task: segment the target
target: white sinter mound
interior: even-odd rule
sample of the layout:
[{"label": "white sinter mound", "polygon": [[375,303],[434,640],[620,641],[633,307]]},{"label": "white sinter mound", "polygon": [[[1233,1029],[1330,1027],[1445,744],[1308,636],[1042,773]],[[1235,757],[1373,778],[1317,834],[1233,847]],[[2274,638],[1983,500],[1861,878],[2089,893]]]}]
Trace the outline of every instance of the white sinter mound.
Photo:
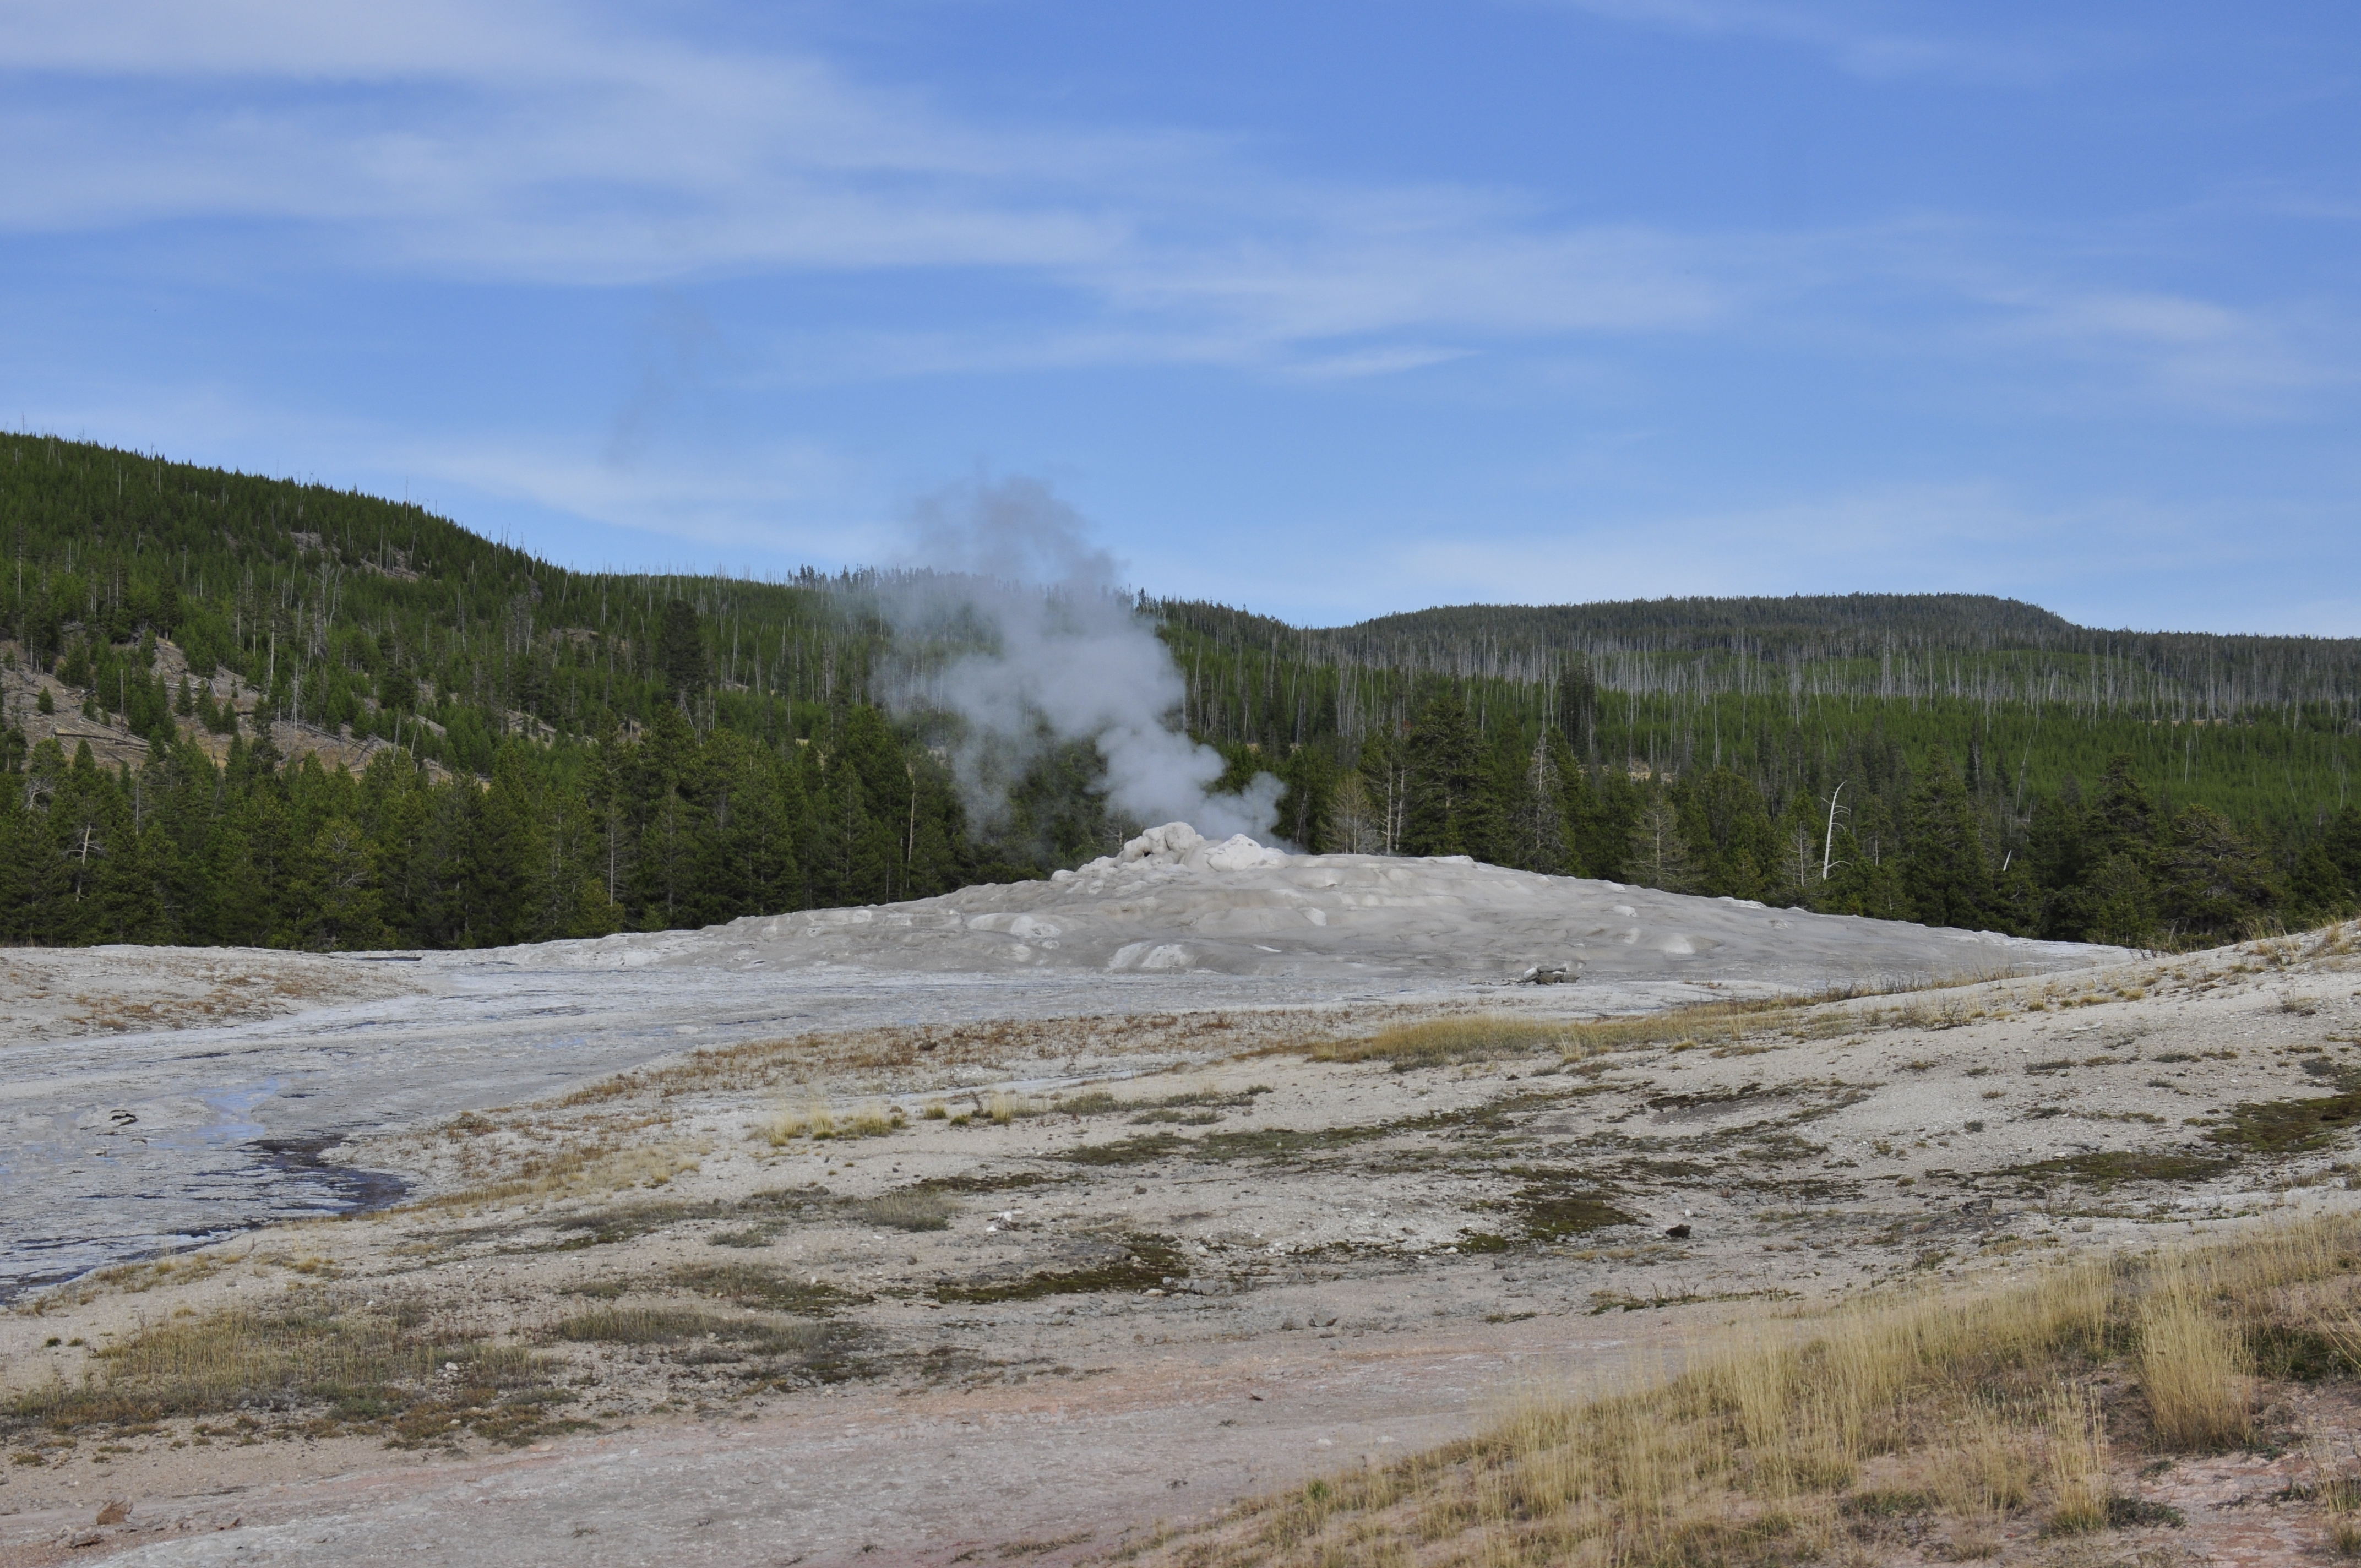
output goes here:
[{"label": "white sinter mound", "polygon": [[[1177,822],[1146,832],[1117,854],[1042,882],[979,886],[913,903],[749,918],[708,929],[402,957],[398,969],[366,958],[122,948],[18,954],[0,983],[0,1035],[11,1072],[0,1084],[0,1293],[262,1220],[332,1211],[355,1200],[354,1178],[311,1167],[306,1154],[346,1135],[547,1094],[681,1049],[871,1025],[1465,998],[1466,988],[1542,978],[1584,982],[1548,996],[1553,1012],[1633,1012],[1707,998],[2080,967],[2123,958],[2119,950],[1780,910],[1438,859],[1290,855],[1240,837],[1212,844]],[[221,981],[182,1017],[154,1005],[152,977],[196,966]],[[235,1000],[250,992],[286,1003],[259,1008]]]},{"label": "white sinter mound", "polygon": [[1115,855],[1041,882],[973,886],[939,897],[891,905],[747,918],[700,932],[614,938],[566,946],[564,961],[593,966],[688,965],[917,972],[1209,973],[1331,982],[1375,979],[1505,981],[1538,976],[1630,981],[1735,981],[1795,985],[2073,967],[2120,956],[2114,950],[1855,917],[1825,916],[1481,865],[1467,859],[1288,854],[1240,835],[1214,844],[1181,822],[1146,831]]}]

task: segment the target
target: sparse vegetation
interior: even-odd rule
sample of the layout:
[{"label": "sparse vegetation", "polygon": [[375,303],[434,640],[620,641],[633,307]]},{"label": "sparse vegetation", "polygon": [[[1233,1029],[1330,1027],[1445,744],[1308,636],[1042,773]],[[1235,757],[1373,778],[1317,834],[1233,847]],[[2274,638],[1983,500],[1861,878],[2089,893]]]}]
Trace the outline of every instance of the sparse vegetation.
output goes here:
[{"label": "sparse vegetation", "polygon": [[2236,1148],[2268,1154],[2284,1154],[2324,1146],[2339,1133],[2349,1130],[2361,1114],[2361,1091],[2330,1096],[2242,1104],[2232,1113],[2229,1124],[2207,1135],[2215,1142]]},{"label": "sparse vegetation", "polygon": [[321,1294],[270,1313],[237,1310],[166,1321],[97,1352],[92,1375],[76,1383],[60,1379],[14,1397],[5,1408],[7,1424],[68,1432],[83,1428],[131,1428],[173,1418],[271,1412],[315,1435],[378,1432],[401,1444],[445,1440],[464,1431],[511,1444],[583,1425],[557,1409],[575,1396],[555,1385],[551,1360],[522,1346],[494,1343],[478,1332],[412,1303],[368,1307]]},{"label": "sparse vegetation", "polygon": [[[1497,1012],[1451,1016],[1390,1026],[1366,1037],[1318,1040],[1306,1049],[1312,1059],[1348,1062],[1388,1059],[1400,1070],[1518,1056],[1553,1054],[1570,1063],[1608,1052],[1670,1043],[1677,1048],[1735,1043],[1750,1033],[1795,1027],[1803,1000],[1789,998],[1754,1002],[1713,1003],[1637,1016],[1581,1021],[1538,1019]],[[1850,1027],[1856,1021],[1846,1017],[1839,1027]]]},{"label": "sparse vegetation", "polygon": [[1550,1053],[1570,1055],[1575,1025],[1557,1021],[1532,1019],[1499,1013],[1441,1018],[1389,1027],[1366,1038],[1314,1042],[1308,1053],[1314,1060],[1354,1062],[1376,1059],[1391,1061],[1398,1070],[1497,1058]]},{"label": "sparse vegetation", "polygon": [[675,1266],[667,1277],[674,1286],[744,1307],[806,1316],[827,1316],[841,1305],[858,1299],[835,1288],[741,1264],[696,1265]]},{"label": "sparse vegetation", "polygon": [[2355,1345],[2356,1219],[2302,1222],[2221,1246],[2115,1265],[2072,1265],[1972,1294],[1933,1289],[1849,1306],[1790,1332],[1760,1315],[1722,1332],[1674,1376],[1590,1398],[1528,1390],[1473,1440],[1356,1474],[1337,1475],[1239,1506],[1216,1526],[1179,1534],[1142,1557],[1209,1568],[1224,1565],[1459,1561],[1502,1563],[1722,1564],[1760,1568],[1834,1556],[1849,1541],[1877,1541],[1901,1517],[1953,1560],[1993,1554],[2003,1524],[2027,1516],[2052,1535],[2180,1523],[2177,1510],[2120,1492],[2114,1455],[2137,1445],[2169,1452],[2235,1442],[2248,1430],[2250,1343],[2297,1320],[2338,1345]]},{"label": "sparse vegetation", "polygon": [[2053,1158],[2010,1168],[1998,1174],[2037,1178],[2064,1177],[2102,1190],[2127,1182],[2143,1181],[2186,1183],[2204,1181],[2223,1174],[2236,1162],[2232,1157],[2179,1150],[2102,1151]]},{"label": "sparse vegetation", "polygon": [[688,1310],[657,1307],[614,1306],[598,1308],[562,1321],[550,1331],[552,1340],[664,1348],[691,1365],[740,1365],[744,1377],[788,1382],[834,1381],[845,1375],[851,1333],[840,1326],[823,1322],[730,1317]]},{"label": "sparse vegetation", "polygon": [[1101,1264],[1066,1270],[1038,1270],[1015,1278],[946,1282],[935,1288],[936,1299],[946,1302],[984,1303],[1033,1299],[1054,1295],[1159,1289],[1176,1283],[1190,1273],[1187,1262],[1170,1237],[1137,1233],[1122,1238],[1121,1250]]},{"label": "sparse vegetation", "polygon": [[929,1232],[948,1229],[957,1207],[944,1191],[921,1187],[895,1190],[848,1205],[849,1215],[858,1223],[909,1232]]},{"label": "sparse vegetation", "polygon": [[2158,1444],[2165,1449],[2206,1451],[2245,1440],[2251,1425],[2246,1374],[2252,1359],[2237,1327],[2210,1309],[2202,1278],[2169,1277],[2142,1306],[2137,1318],[2139,1373]]},{"label": "sparse vegetation", "polygon": [[819,1141],[884,1136],[908,1124],[906,1114],[899,1107],[886,1104],[867,1104],[857,1108],[840,1120],[827,1102],[816,1100],[805,1110],[785,1112],[757,1130],[757,1135],[776,1148],[803,1138]]}]

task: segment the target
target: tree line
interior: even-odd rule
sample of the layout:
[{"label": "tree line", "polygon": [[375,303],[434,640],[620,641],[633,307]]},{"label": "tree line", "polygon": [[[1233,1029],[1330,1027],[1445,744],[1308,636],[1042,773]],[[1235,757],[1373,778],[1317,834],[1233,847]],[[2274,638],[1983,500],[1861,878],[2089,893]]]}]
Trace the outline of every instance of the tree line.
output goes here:
[{"label": "tree line", "polygon": [[[263,944],[324,949],[467,947],[708,925],[743,916],[928,896],[977,882],[1022,880],[1108,850],[1140,825],[1114,819],[1093,790],[1094,758],[1072,750],[1048,760],[1023,784],[998,835],[976,833],[942,763],[877,707],[844,702],[815,735],[778,748],[727,728],[698,732],[680,705],[660,710],[644,731],[565,748],[504,741],[489,779],[433,775],[411,754],[385,750],[359,774],[278,756],[268,735],[235,734],[218,762],[192,734],[152,739],[143,765],[108,769],[49,740],[16,755],[15,786],[0,792],[0,941]],[[1467,856],[1501,865],[1836,913],[2138,947],[2199,945],[2341,915],[2361,904],[2361,810],[2345,807],[2290,873],[2208,806],[2162,809],[2125,762],[2035,801],[2026,852],[1993,852],[1989,802],[1940,748],[1912,766],[1896,750],[1864,745],[1827,793],[1772,799],[1728,766],[1670,779],[1586,766],[1560,730],[1479,734],[1456,694],[1442,692],[1404,731],[1369,739],[1345,767],[1313,748],[1280,760],[1282,827],[1301,847],[1330,852]],[[1266,765],[1258,751],[1229,748],[1233,784]]]},{"label": "tree line", "polygon": [[[698,732],[679,706],[660,710],[637,739],[612,732],[583,746],[548,747],[513,739],[498,747],[489,779],[448,774],[438,783],[414,756],[387,749],[358,773],[279,755],[268,734],[236,733],[219,762],[192,735],[152,739],[141,766],[101,767],[84,742],[71,758],[53,739],[28,749],[0,795],[0,941],[234,944],[316,948],[461,948],[708,925],[752,914],[924,897],[972,883],[1039,877],[1043,863],[973,833],[942,763],[906,740],[876,707],[839,705],[816,735],[778,748],[723,727]],[[1060,841],[1067,859],[1106,848],[1102,822],[1071,805],[1082,796],[1053,777],[1082,760],[1066,756],[1020,791],[1006,828],[1018,842]]]},{"label": "tree line", "polygon": [[[572,573],[404,503],[46,438],[0,435],[0,660],[54,676],[67,703],[146,742],[144,760],[115,769],[32,740],[45,727],[19,696],[0,710],[0,934],[9,940],[258,941],[318,947],[463,945],[686,925],[797,906],[920,896],[976,881],[1036,876],[1109,850],[1139,828],[1107,812],[1088,748],[1052,750],[1013,784],[1009,811],[972,820],[940,762],[954,721],[893,704],[902,672],[958,650],[900,642],[873,609],[863,573],[770,581]],[[2208,939],[2350,906],[2356,895],[2350,773],[2361,757],[2354,646],[2320,640],[2095,639],[2034,608],[1965,598],[1903,597],[1434,611],[1321,633],[1212,606],[1141,600],[1184,675],[1177,725],[1224,751],[1234,786],[1268,769],[1288,783],[1279,832],[1301,847],[1441,854],[1763,901],[2049,935],[2164,943]],[[278,719],[391,746],[357,777],[275,754],[269,728]]]},{"label": "tree line", "polygon": [[2204,945],[2340,916],[2361,905],[2361,807],[2345,804],[2286,865],[2212,806],[2159,803],[2125,756],[2114,756],[2088,784],[2070,773],[2057,789],[2023,801],[2004,778],[1966,766],[1939,742],[1914,762],[1890,737],[1861,734],[1809,784],[1770,795],[1729,764],[1669,776],[1642,767],[1588,765],[1562,729],[1543,722],[1479,731],[1459,690],[1445,685],[1428,699],[1411,726],[1368,737],[1356,751],[1301,747],[1281,762],[1283,826],[1301,842],[1338,853],[1464,854],[1493,863],[1778,905],[2054,938],[2150,947]]}]

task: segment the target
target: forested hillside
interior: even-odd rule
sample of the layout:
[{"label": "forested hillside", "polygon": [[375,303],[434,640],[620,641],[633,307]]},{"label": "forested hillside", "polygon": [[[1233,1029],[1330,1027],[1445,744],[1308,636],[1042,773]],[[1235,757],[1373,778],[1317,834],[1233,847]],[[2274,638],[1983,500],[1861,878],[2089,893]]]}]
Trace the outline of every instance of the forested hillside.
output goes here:
[{"label": "forested hillside", "polygon": [[[1110,849],[1137,827],[1106,811],[1088,747],[1050,748],[983,810],[963,802],[943,761],[958,721],[894,701],[955,649],[895,641],[867,575],[769,581],[574,573],[408,505],[39,437],[0,437],[0,536],[13,552],[0,605],[0,940],[254,942],[322,947],[469,945],[696,924],[804,905],[918,897],[974,881],[1037,875]],[[1140,601],[1179,663],[1186,695],[1173,719],[1224,751],[1233,785],[1265,769],[1287,783],[1279,830],[1304,848],[1445,854],[1773,902],[2021,931],[2152,943],[2202,941],[2349,908],[2361,893],[2361,823],[2347,782],[2361,751],[2361,643],[2088,630],[2026,604],[1961,595],[1440,609],[1317,631],[1215,606]]]}]

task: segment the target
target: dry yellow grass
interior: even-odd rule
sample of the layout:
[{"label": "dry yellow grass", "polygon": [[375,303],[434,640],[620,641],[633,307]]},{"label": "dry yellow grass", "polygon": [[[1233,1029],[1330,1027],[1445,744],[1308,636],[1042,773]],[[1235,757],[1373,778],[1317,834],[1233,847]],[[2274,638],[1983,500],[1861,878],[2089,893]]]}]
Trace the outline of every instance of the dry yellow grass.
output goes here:
[{"label": "dry yellow grass", "polygon": [[1312,1059],[1348,1062],[1387,1060],[1402,1069],[1549,1053],[1571,1062],[1610,1051],[1671,1043],[1695,1045],[1733,1042],[1751,1032],[1788,1026],[1795,1020],[1794,1001],[1719,1003],[1631,1017],[1585,1021],[1540,1019],[1502,1013],[1486,1013],[1429,1019],[1389,1026],[1367,1036],[1314,1041],[1305,1048]]},{"label": "dry yellow grass", "polygon": [[360,1305],[313,1291],[265,1311],[237,1310],[166,1321],[97,1352],[94,1370],[79,1381],[54,1380],[0,1401],[0,1430],[37,1425],[62,1433],[90,1426],[136,1427],[165,1419],[275,1408],[302,1410],[315,1436],[350,1431],[386,1434],[396,1446],[443,1439],[460,1427],[512,1444],[573,1426],[556,1409],[574,1397],[551,1384],[552,1363],[524,1347],[490,1343],[481,1330],[408,1302]]},{"label": "dry yellow grass", "polygon": [[887,1106],[870,1105],[862,1107],[850,1115],[843,1124],[840,1135],[848,1137],[868,1137],[886,1135],[906,1124],[906,1118],[900,1111]]},{"label": "dry yellow grass", "polygon": [[649,1144],[619,1150],[592,1146],[567,1149],[522,1161],[518,1176],[416,1201],[391,1212],[401,1213],[486,1206],[527,1198],[550,1199],[598,1194],[637,1186],[660,1187],[677,1176],[697,1170],[703,1148],[675,1144]]},{"label": "dry yellow grass", "polygon": [[805,1111],[787,1111],[756,1129],[754,1135],[776,1148],[804,1137],[818,1141],[886,1135],[906,1124],[906,1114],[896,1107],[882,1104],[862,1105],[840,1120],[825,1102],[814,1101]]},{"label": "dry yellow grass", "polygon": [[2048,1528],[2055,1533],[2079,1533],[2103,1529],[2107,1523],[2110,1490],[2108,1473],[2109,1445],[2103,1415],[2088,1387],[2066,1387],[2054,1390],[2048,1408],[2046,1452],[2050,1497]]},{"label": "dry yellow grass", "polygon": [[837,1135],[837,1125],[831,1110],[825,1102],[815,1101],[804,1111],[785,1111],[760,1130],[761,1135],[774,1147],[806,1137],[825,1141]]},{"label": "dry yellow grass", "polygon": [[1750,1035],[1782,1032],[1806,1037],[1823,1037],[1876,1025],[1944,1028],[1988,1015],[1986,1009],[1953,998],[1914,1000],[1886,1010],[1845,1008],[1839,1003],[1902,991],[1949,991],[2015,977],[2015,970],[1999,969],[1875,985],[1839,986],[1813,994],[1717,1002],[1638,1015],[1582,1020],[1545,1019],[1499,1011],[1438,1017],[1394,1025],[1365,1036],[1319,1038],[1303,1045],[1268,1047],[1302,1050],[1313,1059],[1345,1062],[1387,1060],[1400,1069],[1550,1053],[1570,1063],[1609,1052],[1667,1045],[1676,1049],[1734,1046]]},{"label": "dry yellow grass", "polygon": [[[1364,1473],[1331,1477],[1243,1505],[1220,1525],[1165,1541],[1139,1555],[1197,1568],[1402,1562],[1683,1568],[1703,1563],[1764,1568],[1825,1555],[1890,1512],[1919,1514],[1954,1561],[1993,1554],[2006,1522],[2029,1511],[2052,1534],[2103,1528],[2110,1519],[2111,1430],[2171,1445],[2234,1437],[2247,1419],[2246,1341],[2273,1324],[2350,1321],[2361,1220],[2300,1223],[2223,1246],[2135,1262],[2066,1266],[1979,1291],[1937,1290],[1850,1305],[1812,1321],[1767,1315],[1735,1325],[1706,1344],[1674,1376],[1635,1376],[1624,1390],[1583,1398],[1537,1390],[1509,1402],[1475,1439]],[[2136,1343],[2144,1395],[2109,1394],[2125,1344]]]},{"label": "dry yellow grass", "polygon": [[2208,1451],[2243,1441],[2251,1430],[2247,1371],[2252,1361],[2236,1325],[2209,1308],[2195,1293],[2174,1281],[2144,1303],[2139,1315],[2139,1370],[2158,1444],[2178,1451]]}]

